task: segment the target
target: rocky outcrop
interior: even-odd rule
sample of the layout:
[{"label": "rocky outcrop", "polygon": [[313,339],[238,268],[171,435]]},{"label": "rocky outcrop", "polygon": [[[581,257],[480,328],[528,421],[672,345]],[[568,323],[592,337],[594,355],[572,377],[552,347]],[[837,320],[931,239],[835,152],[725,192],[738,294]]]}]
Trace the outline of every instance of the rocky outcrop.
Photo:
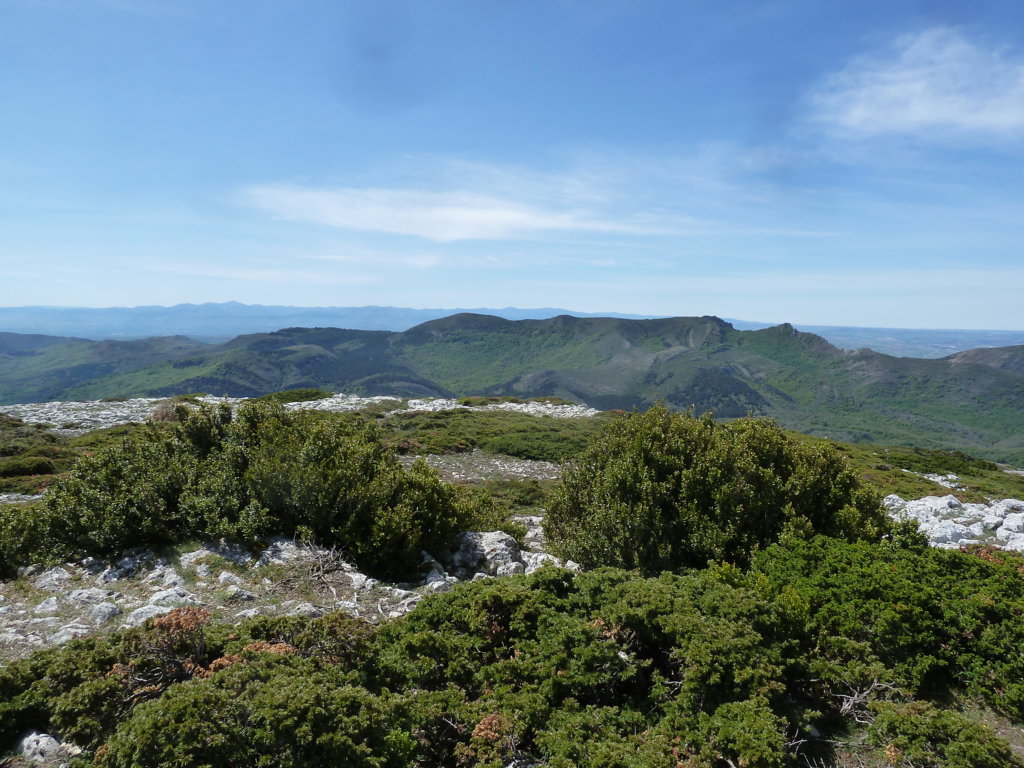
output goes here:
[{"label": "rocky outcrop", "polygon": [[883,500],[893,519],[915,521],[933,546],[945,548],[954,548],[983,543],[1009,550],[1024,552],[1024,500],[1006,499],[985,504],[962,502],[953,495],[933,496],[907,501],[896,495],[890,495]]},{"label": "rocky outcrop", "polygon": [[[339,609],[374,622],[398,618],[413,609],[425,595],[450,590],[459,580],[530,573],[544,566],[563,566],[562,561],[541,551],[524,550],[506,533],[496,531],[462,533],[453,552],[441,554],[441,560],[423,552],[422,579],[415,584],[385,584],[359,571],[336,550],[284,539],[273,540],[256,552],[228,542],[211,542],[173,557],[160,557],[151,551],[136,549],[109,563],[90,558],[45,569],[39,566],[23,568],[18,581],[0,585],[0,659],[17,657],[43,646],[56,645],[86,634],[136,626],[183,605],[198,605],[210,610],[216,620],[232,622],[260,615],[290,615],[314,617]],[[542,541],[539,518],[523,518],[528,528],[527,542]]]}]

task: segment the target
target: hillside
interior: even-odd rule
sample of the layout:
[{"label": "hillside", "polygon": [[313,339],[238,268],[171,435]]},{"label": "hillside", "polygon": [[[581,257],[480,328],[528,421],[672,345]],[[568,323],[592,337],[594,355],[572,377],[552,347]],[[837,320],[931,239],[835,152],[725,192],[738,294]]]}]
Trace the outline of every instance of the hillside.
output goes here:
[{"label": "hillside", "polygon": [[952,355],[945,359],[953,363],[966,364],[976,363],[990,366],[1002,370],[1024,374],[1024,345],[969,350]]},{"label": "hillside", "polygon": [[787,325],[744,332],[715,317],[639,320],[559,316],[551,319],[511,321],[487,315],[463,314],[424,323],[402,333],[321,328],[291,328],[271,333],[241,336],[223,344],[207,345],[177,336],[128,342],[92,342],[66,338],[15,354],[0,350],[0,402],[168,395],[190,392],[250,396],[301,386],[373,395],[426,396],[476,395],[556,396],[607,409],[645,408],[661,400],[673,408],[737,417],[749,413],[775,416],[785,427],[839,439],[965,449],[994,460],[1024,461],[1024,372],[1015,367],[1020,348],[978,350],[938,360],[891,357],[868,350],[848,351]]}]

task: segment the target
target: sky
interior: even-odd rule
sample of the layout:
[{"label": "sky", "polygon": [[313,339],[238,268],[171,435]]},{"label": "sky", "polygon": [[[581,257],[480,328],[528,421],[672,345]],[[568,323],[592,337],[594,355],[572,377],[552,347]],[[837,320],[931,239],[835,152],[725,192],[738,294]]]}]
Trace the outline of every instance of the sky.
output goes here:
[{"label": "sky", "polygon": [[722,317],[797,324],[1024,330],[1024,4],[1017,0],[718,0],[0,0],[0,305],[125,306],[232,301],[306,306],[563,307],[579,311]]}]

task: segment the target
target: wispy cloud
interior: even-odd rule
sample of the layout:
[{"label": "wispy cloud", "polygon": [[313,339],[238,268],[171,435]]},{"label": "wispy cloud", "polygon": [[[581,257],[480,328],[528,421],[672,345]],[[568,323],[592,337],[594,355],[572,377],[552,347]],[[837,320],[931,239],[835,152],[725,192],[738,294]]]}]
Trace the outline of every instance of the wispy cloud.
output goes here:
[{"label": "wispy cloud", "polygon": [[887,49],[855,58],[841,70],[823,78],[808,96],[812,119],[834,131],[854,136],[869,137],[887,134],[915,135],[940,139],[954,137],[1004,138],[1024,128],[1024,56],[1009,50],[979,44],[955,29],[939,27],[897,38]]},{"label": "wispy cloud", "polygon": [[383,188],[329,188],[292,185],[266,185],[247,188],[243,193],[246,201],[283,219],[316,223],[338,228],[414,236],[438,242],[524,238],[540,232],[579,231],[614,233],[653,233],[651,228],[608,220],[586,210],[548,208],[476,193],[459,193]]},{"label": "wispy cloud", "polygon": [[168,264],[154,264],[147,267],[148,271],[191,277],[198,277],[281,285],[293,283],[319,285],[367,285],[382,282],[382,277],[377,275],[325,272],[314,272],[290,269],[239,267],[222,267],[193,264],[172,265]]}]

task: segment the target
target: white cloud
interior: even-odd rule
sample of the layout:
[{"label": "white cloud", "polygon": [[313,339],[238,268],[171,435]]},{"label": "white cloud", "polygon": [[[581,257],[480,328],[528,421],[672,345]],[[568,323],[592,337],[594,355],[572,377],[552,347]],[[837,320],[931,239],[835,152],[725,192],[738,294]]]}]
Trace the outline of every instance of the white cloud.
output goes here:
[{"label": "white cloud", "polygon": [[247,188],[243,197],[251,204],[284,219],[317,223],[333,227],[414,236],[438,242],[450,242],[468,240],[492,240],[530,236],[539,232],[566,231],[648,234],[653,230],[639,226],[604,220],[586,211],[569,209],[546,209],[506,199],[473,193],[455,193],[383,188],[323,188],[292,185],[267,185]]},{"label": "white cloud", "polygon": [[940,27],[897,38],[885,51],[855,58],[843,69],[826,77],[812,90],[809,100],[813,119],[841,133],[867,137],[885,134],[910,134],[939,139],[957,136],[1005,137],[1024,128],[1024,58],[1007,51],[978,44],[954,29]]}]

